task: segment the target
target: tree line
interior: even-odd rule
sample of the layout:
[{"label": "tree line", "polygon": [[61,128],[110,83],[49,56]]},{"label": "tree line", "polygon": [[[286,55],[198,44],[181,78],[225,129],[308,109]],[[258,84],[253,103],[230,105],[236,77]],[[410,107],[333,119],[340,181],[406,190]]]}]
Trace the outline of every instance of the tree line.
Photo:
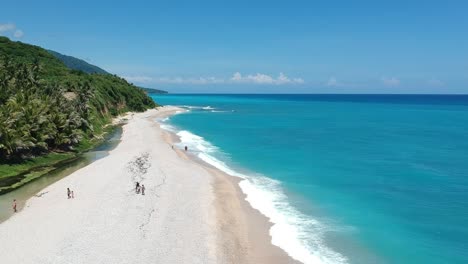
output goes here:
[{"label": "tree line", "polygon": [[93,75],[75,71],[71,71],[57,79],[52,76],[44,76],[43,68],[47,66],[42,64],[39,59],[33,59],[31,63],[19,61],[5,55],[0,58],[0,161],[13,161],[44,154],[50,151],[67,151],[71,150],[84,139],[93,137],[96,126],[102,126],[111,116],[127,110],[142,111],[155,106],[154,102],[141,90],[129,84],[124,80],[115,76]]}]

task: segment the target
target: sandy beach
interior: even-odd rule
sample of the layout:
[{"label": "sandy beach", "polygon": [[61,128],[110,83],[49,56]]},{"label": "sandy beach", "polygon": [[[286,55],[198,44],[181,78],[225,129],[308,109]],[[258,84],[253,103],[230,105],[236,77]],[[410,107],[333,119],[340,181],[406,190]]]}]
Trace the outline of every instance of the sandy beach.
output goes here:
[{"label": "sandy beach", "polygon": [[[23,210],[0,224],[0,264],[19,263],[230,263],[297,263],[279,248],[271,244],[271,238],[268,232],[270,225],[265,217],[250,207],[239,187],[237,179],[192,158],[190,154],[172,147],[178,137],[160,128],[155,119],[175,114],[179,109],[172,107],[164,107],[141,113],[128,115],[120,119],[128,121],[123,127],[122,141],[108,156],[81,169],[42,190],[39,194],[27,201]],[[135,193],[135,185],[137,181],[146,186],[145,195]],[[67,187],[74,191],[75,199],[67,199]]]}]

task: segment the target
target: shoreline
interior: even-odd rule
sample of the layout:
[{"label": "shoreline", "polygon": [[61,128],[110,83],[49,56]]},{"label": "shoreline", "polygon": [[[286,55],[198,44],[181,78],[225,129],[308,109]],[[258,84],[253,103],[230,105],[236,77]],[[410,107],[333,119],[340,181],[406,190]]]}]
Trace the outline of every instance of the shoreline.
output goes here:
[{"label": "shoreline", "polygon": [[[273,224],[269,220],[266,216],[251,206],[246,199],[246,196],[241,189],[239,184],[243,179],[228,174],[190,154],[190,149],[187,154],[184,150],[175,148],[174,150],[183,158],[198,164],[211,173],[213,180],[212,185],[216,197],[215,202],[216,211],[218,216],[218,227],[220,236],[218,239],[221,246],[221,253],[227,261],[227,263],[269,263],[300,264],[301,262],[294,260],[282,249],[272,244],[272,238],[269,231]],[[180,142],[179,137],[174,133],[163,129],[164,139],[170,146]],[[232,253],[233,249],[236,253]]]},{"label": "shoreline", "polygon": [[[180,150],[173,151],[171,141],[177,139],[162,129],[156,119],[174,114],[180,109],[172,107],[163,107],[128,116],[129,121],[123,128],[121,143],[105,157],[52,184],[41,191],[42,195],[33,197],[27,201],[23,210],[0,224],[0,236],[5,243],[0,249],[0,262],[5,263],[54,263],[58,262],[75,263],[152,263],[156,261],[160,263],[297,263],[281,249],[273,245],[269,233],[271,225],[266,218],[248,204],[238,184],[240,180],[194,159]],[[135,194],[134,189],[135,180],[146,185],[147,192],[145,196]],[[77,197],[67,201],[65,191],[69,185]]]}]

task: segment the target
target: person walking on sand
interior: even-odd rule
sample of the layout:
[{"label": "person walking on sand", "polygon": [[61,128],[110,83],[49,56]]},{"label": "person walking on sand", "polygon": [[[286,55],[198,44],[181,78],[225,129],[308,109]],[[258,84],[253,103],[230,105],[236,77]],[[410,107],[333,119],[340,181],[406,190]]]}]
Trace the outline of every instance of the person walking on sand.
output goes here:
[{"label": "person walking on sand", "polygon": [[15,214],[17,211],[17,203],[15,198],[13,201],[13,203],[12,208]]},{"label": "person walking on sand", "polygon": [[145,187],[142,183],[141,189],[142,195],[145,195]]},{"label": "person walking on sand", "polygon": [[74,191],[72,189],[71,194],[71,198],[74,199]]},{"label": "person walking on sand", "polygon": [[71,191],[68,187],[67,190],[67,194],[69,200],[71,197]]},{"label": "person walking on sand", "polygon": [[136,182],[136,185],[135,190],[137,194],[139,193],[140,189],[140,183],[138,182]]},{"label": "person walking on sand", "polygon": [[185,151],[188,151],[188,147],[186,145],[185,147]]}]

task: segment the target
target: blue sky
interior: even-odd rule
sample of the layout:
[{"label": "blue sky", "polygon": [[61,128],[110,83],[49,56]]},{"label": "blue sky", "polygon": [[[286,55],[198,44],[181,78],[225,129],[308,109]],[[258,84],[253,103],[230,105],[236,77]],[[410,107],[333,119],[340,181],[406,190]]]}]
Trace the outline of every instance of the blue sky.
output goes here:
[{"label": "blue sky", "polygon": [[109,71],[125,77],[136,84],[177,92],[334,93],[468,93],[468,1],[334,1],[197,1],[91,1],[20,1],[6,1],[1,4],[0,34],[18,40],[84,59]]}]

